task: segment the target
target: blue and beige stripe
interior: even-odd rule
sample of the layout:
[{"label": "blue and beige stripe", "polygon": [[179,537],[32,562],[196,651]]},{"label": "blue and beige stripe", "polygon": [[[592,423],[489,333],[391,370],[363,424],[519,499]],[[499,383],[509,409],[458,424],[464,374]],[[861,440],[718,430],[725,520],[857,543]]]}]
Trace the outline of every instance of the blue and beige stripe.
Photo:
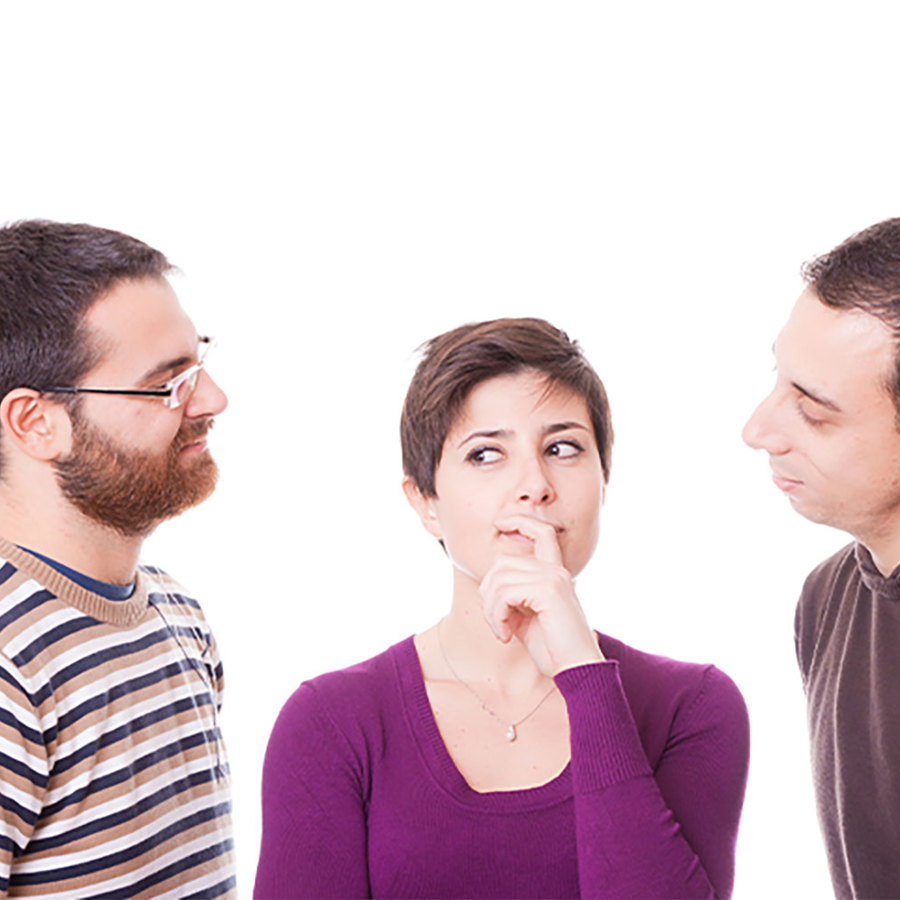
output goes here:
[{"label": "blue and beige stripe", "polygon": [[23,896],[219,896],[234,890],[228,769],[216,720],[221,688],[221,668],[212,638],[198,605],[160,571],[143,569],[134,598],[110,602],[108,618],[103,602],[64,579],[48,576],[48,568],[5,545],[0,571],[0,891]]}]

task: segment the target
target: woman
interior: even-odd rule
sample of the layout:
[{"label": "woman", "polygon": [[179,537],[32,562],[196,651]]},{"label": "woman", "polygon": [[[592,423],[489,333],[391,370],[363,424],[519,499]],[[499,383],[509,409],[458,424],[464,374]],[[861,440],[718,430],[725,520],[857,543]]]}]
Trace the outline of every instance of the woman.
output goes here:
[{"label": "woman", "polygon": [[573,341],[541,319],[507,319],[464,326],[429,341],[408,391],[401,422],[405,495],[452,563],[453,588],[450,612],[438,624],[362,664],[303,683],[284,707],[270,739],[263,775],[263,837],[256,886],[257,897],[707,897],[731,894],[735,840],[746,776],[749,731],[744,703],[733,683],[718,670],[645,654],[589,629],[573,581],[593,553],[610,461],[612,430],[604,387]]}]

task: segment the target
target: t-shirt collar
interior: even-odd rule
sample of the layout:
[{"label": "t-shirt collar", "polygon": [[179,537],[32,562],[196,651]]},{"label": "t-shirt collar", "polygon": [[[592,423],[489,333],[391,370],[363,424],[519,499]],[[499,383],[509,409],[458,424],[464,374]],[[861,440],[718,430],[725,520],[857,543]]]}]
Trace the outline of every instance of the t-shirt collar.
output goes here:
[{"label": "t-shirt collar", "polygon": [[900,600],[900,564],[887,576],[882,575],[875,564],[870,552],[865,546],[857,542],[855,546],[855,554],[862,580],[868,589],[877,594],[893,600]]}]

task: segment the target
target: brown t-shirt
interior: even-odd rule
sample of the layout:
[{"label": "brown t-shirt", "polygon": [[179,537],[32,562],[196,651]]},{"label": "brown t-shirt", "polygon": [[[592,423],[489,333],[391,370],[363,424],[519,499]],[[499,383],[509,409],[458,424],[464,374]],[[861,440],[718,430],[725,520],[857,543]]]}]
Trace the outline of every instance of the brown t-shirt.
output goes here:
[{"label": "brown t-shirt", "polygon": [[868,550],[859,543],[849,545],[816,568],[806,580],[797,609],[795,627],[796,648],[807,699],[813,776],[818,808],[836,896],[860,898],[900,898],[900,566],[887,579],[879,573]]}]

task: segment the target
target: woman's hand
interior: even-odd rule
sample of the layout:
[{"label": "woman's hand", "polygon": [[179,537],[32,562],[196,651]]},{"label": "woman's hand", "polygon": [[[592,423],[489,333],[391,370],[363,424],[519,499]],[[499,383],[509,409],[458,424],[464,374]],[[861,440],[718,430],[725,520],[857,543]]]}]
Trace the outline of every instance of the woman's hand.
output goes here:
[{"label": "woman's hand", "polygon": [[533,554],[529,556],[500,556],[485,576],[479,587],[485,618],[498,639],[507,644],[514,637],[522,642],[543,674],[552,677],[562,670],[604,659],[575,594],[574,580],[564,566],[554,526],[530,516],[516,515],[496,521],[496,527],[502,531],[515,532],[533,542]]}]

